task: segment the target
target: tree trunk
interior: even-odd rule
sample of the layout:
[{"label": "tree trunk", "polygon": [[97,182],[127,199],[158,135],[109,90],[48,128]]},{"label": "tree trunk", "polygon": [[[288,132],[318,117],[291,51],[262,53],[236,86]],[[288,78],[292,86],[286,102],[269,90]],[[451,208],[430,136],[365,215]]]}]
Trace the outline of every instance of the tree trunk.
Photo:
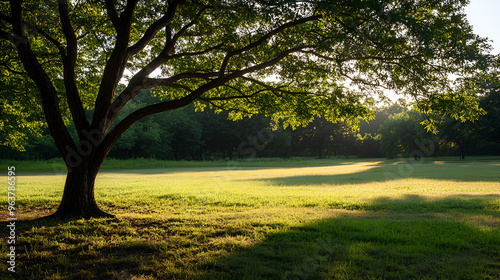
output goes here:
[{"label": "tree trunk", "polygon": [[460,159],[463,159],[461,160],[465,159],[465,141],[460,141],[459,144],[460,155]]},{"label": "tree trunk", "polygon": [[101,165],[89,160],[86,160],[68,172],[67,176],[62,200],[56,212],[49,217],[56,218],[82,218],[86,219],[104,217],[114,217],[114,215],[106,213],[100,209],[96,203],[94,196],[94,185],[97,174]]}]

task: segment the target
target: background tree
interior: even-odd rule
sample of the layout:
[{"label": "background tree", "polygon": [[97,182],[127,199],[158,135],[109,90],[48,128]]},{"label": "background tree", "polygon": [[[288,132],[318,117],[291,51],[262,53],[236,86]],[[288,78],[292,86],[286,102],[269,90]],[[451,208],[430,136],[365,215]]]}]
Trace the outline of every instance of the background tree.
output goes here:
[{"label": "background tree", "polygon": [[268,135],[267,134],[263,140],[267,140],[264,149],[257,154],[261,156],[285,158],[289,158],[293,155],[294,149],[293,151],[292,137],[291,133],[287,131],[282,129],[278,129],[274,130],[267,129]]},{"label": "background tree", "polygon": [[305,127],[301,127],[292,132],[294,140],[294,149],[302,151],[309,152],[318,158],[324,158],[328,156],[332,153],[335,157],[339,154],[345,155],[349,149],[349,140],[356,140],[349,136],[354,135],[353,126],[346,122],[342,122],[332,123],[323,118],[317,118]]},{"label": "background tree", "polygon": [[485,84],[481,91],[484,92],[484,96],[480,99],[480,106],[488,113],[485,115],[480,117],[478,121],[479,130],[480,138],[486,141],[495,143],[500,144],[500,84],[498,83]]},{"label": "background tree", "polygon": [[[466,0],[378,1],[243,1],[139,1],[135,0],[73,1],[62,0],[41,5],[37,2],[13,0],[0,2],[0,23],[2,87],[3,110],[2,141],[15,144],[25,131],[16,129],[12,121],[26,123],[28,130],[41,121],[46,124],[68,169],[62,201],[54,217],[78,217],[111,216],[99,209],[94,198],[94,181],[103,162],[118,139],[136,122],[153,114],[180,108],[194,102],[199,109],[208,105],[221,110],[231,110],[230,118],[234,120],[259,113],[272,117],[273,121],[293,127],[310,122],[317,116],[324,116],[327,121],[352,120],[369,116],[370,112],[364,103],[369,101],[369,95],[385,87],[429,103],[422,106],[425,111],[444,110],[451,104],[438,101],[444,93],[451,97],[469,92],[452,91],[450,77],[466,77],[489,66],[490,57],[483,54],[490,49],[485,40],[473,34],[463,12]],[[136,110],[119,119],[124,107],[143,90],[155,88],[154,92],[162,101]],[[66,128],[71,119],[77,135],[73,137]],[[126,88],[117,88],[122,79],[126,81]],[[272,82],[265,80],[270,74],[277,78]],[[93,109],[92,117],[86,116],[86,109]]]},{"label": "background tree", "polygon": [[434,121],[439,131],[439,138],[444,145],[449,145],[457,147],[458,149],[460,159],[465,159],[466,152],[467,148],[477,132],[477,129],[474,123],[468,121],[464,122],[459,121],[447,116],[435,117]]},{"label": "background tree", "polygon": [[420,113],[414,110],[409,110],[391,116],[384,122],[379,131],[381,136],[380,143],[380,151],[390,158],[393,158],[399,155],[407,157],[415,151],[419,151],[421,148],[418,144],[432,138],[432,134],[426,131],[422,123],[424,120],[424,116]]},{"label": "background tree", "polygon": [[372,109],[374,112],[374,120],[361,120],[359,126],[359,133],[362,135],[368,134],[375,135],[379,133],[379,130],[384,122],[391,116],[402,112],[408,109],[408,106],[404,100],[400,100],[397,102],[388,104],[382,107]]},{"label": "background tree", "polygon": [[365,135],[358,134],[357,140],[358,152],[358,156],[366,158],[376,158],[383,157],[383,155],[380,150],[381,145],[380,142],[380,135],[375,135],[375,136],[369,133],[363,134]]},{"label": "background tree", "polygon": [[381,145],[385,144],[381,142],[383,136],[379,134],[382,125],[389,121],[390,117],[407,109],[407,105],[405,100],[398,100],[398,102],[389,104],[384,107],[374,108],[374,119],[369,121],[365,120],[361,120],[359,128],[359,132],[356,138],[357,154],[361,157],[369,157],[367,158],[382,157],[385,155],[390,157],[392,156],[387,154],[388,151],[384,149],[381,150]]}]

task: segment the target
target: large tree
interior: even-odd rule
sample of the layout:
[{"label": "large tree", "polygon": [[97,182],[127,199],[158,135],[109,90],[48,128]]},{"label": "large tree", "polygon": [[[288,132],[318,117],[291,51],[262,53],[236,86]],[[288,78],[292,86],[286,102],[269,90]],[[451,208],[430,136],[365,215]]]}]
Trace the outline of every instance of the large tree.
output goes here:
[{"label": "large tree", "polygon": [[[120,0],[33,1],[11,0],[0,2],[1,86],[2,110],[2,142],[20,147],[24,135],[42,125],[48,126],[68,170],[63,196],[55,217],[84,217],[111,216],[99,209],[94,198],[94,181],[102,163],[120,136],[137,121],[152,114],[179,108],[194,102],[199,110],[208,105],[221,110],[231,110],[232,120],[258,113],[267,115],[287,126],[306,124],[319,115],[330,121],[350,120],[371,115],[365,104],[382,89],[390,89],[416,98],[420,102],[439,99],[442,92],[454,97],[458,86],[452,82],[489,66],[488,42],[474,34],[462,11],[468,0],[321,0],[317,1],[229,0],[184,0],[154,1]],[[118,118],[124,107],[144,89],[151,89],[162,101]],[[66,127],[72,121],[79,135],[71,136]],[[91,116],[86,115],[87,110],[93,110]],[[425,110],[437,109],[431,106]]]}]

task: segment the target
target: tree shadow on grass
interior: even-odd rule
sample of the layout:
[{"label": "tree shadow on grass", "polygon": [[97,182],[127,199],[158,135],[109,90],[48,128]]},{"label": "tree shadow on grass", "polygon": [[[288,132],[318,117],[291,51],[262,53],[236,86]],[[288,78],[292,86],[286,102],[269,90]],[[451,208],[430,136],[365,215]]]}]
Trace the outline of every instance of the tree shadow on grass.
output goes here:
[{"label": "tree shadow on grass", "polygon": [[412,194],[408,194],[400,198],[395,198],[382,196],[367,202],[365,209],[367,210],[382,211],[391,211],[415,213],[438,213],[454,211],[457,213],[462,212],[465,214],[471,214],[475,211],[483,212],[486,211],[490,214],[495,215],[500,219],[500,194],[472,195],[460,194],[437,198],[430,198]]},{"label": "tree shadow on grass", "polygon": [[[452,197],[432,202],[424,197],[412,195],[401,199],[382,197],[372,202],[373,207],[383,211],[345,213],[335,217],[318,220],[303,226],[293,227],[285,231],[268,235],[263,242],[256,245],[213,262],[204,263],[205,273],[197,279],[500,279],[500,212],[498,203],[494,210],[481,203],[482,197],[471,198],[475,203],[469,211],[461,199]],[[404,209],[409,210],[408,205],[414,210],[405,214],[398,212],[399,208],[392,205],[407,205]],[[487,219],[478,222],[473,226],[476,216]],[[441,214],[452,211],[448,215]]]},{"label": "tree shadow on grass", "polygon": [[[476,166],[464,163],[436,164],[432,162],[421,162],[403,161],[390,164],[384,162],[372,165],[371,168],[360,172],[356,172],[345,174],[319,175],[305,175],[291,176],[257,179],[254,180],[277,186],[307,186],[330,185],[336,185],[357,184],[373,182],[382,182],[409,178],[422,179],[441,180],[461,182],[470,182],[474,181],[489,182],[500,182],[500,166],[494,162],[481,163]],[[478,176],[478,172],[481,172],[482,176]]]},{"label": "tree shadow on grass", "polygon": [[[137,234],[136,229],[144,228],[143,224],[139,223],[131,227],[128,221],[112,218],[92,219],[88,220],[80,219],[66,219],[62,220],[44,217],[31,220],[19,220],[15,221],[16,226],[15,231],[15,276],[5,269],[0,272],[0,279],[7,279],[12,276],[16,279],[112,279],[132,279],[131,275],[137,274],[140,265],[144,265],[154,256],[158,254],[157,243],[150,244],[147,239],[137,239],[117,244],[112,244],[123,239],[128,240]],[[0,247],[4,251],[8,251],[6,236],[2,236]],[[7,261],[4,253],[0,258],[3,264]],[[11,222],[1,221],[0,226],[4,227]]]},{"label": "tree shadow on grass", "polygon": [[[61,222],[45,220],[21,221],[17,239],[18,275],[22,279],[135,279],[200,279],[424,279],[498,279],[500,275],[500,210],[491,209],[480,203],[485,197],[468,196],[469,200],[477,202],[472,210],[453,204],[461,202],[460,198],[450,197],[437,201],[431,201],[424,197],[411,195],[400,199],[381,197],[371,201],[373,207],[381,211],[345,211],[330,217],[277,230],[269,234],[265,234],[266,229],[278,227],[271,221],[244,223],[260,217],[246,215],[239,221],[232,222],[228,220],[174,217],[158,219],[135,218],[83,220]],[[484,229],[457,220],[458,215],[472,218],[477,214],[490,216],[490,221],[498,221]],[[265,238],[254,239],[254,232],[264,232]],[[409,210],[406,214],[399,213],[401,209]],[[421,209],[427,209],[423,215],[418,214]],[[2,248],[7,243],[2,239]],[[451,214],[443,217],[442,212]],[[245,243],[240,240],[254,240]]]},{"label": "tree shadow on grass", "polygon": [[208,271],[201,279],[486,279],[500,277],[500,254],[498,250],[500,243],[499,232],[484,232],[470,226],[455,222],[432,220],[400,220],[359,218],[350,218],[325,219],[309,225],[292,229],[284,233],[271,234],[263,243],[219,261],[205,265]]}]

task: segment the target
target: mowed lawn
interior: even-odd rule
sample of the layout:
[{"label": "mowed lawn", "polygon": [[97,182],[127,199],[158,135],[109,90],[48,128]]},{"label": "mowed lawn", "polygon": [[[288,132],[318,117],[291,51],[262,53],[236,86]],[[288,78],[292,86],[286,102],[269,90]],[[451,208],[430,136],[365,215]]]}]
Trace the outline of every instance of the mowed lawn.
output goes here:
[{"label": "mowed lawn", "polygon": [[[376,160],[312,160],[227,162],[184,167],[120,169],[103,169],[96,182],[96,200],[103,209],[117,215],[117,219],[99,219],[64,221],[36,220],[56,210],[61,197],[65,176],[51,171],[24,172],[21,162],[16,167],[17,174],[16,275],[12,279],[500,279],[500,158],[477,158],[463,161],[427,159],[418,161]],[[6,256],[7,248],[6,231],[2,229],[0,279],[14,276],[7,272]],[[0,192],[6,206],[7,178]],[[0,216],[5,230],[7,214],[5,207]]]}]

